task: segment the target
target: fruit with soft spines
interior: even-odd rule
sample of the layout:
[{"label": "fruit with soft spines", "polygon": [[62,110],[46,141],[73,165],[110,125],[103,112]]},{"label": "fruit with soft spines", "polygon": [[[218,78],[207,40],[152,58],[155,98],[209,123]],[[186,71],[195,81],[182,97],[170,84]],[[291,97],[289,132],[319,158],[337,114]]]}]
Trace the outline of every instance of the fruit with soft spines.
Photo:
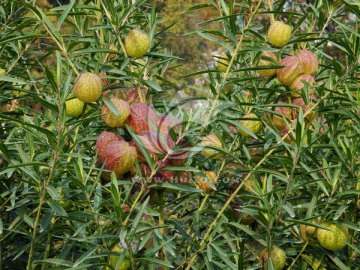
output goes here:
[{"label": "fruit with soft spines", "polygon": [[275,21],[273,22],[272,22],[268,30],[267,37],[268,35],[268,41],[274,46],[278,47],[282,47],[286,45],[290,41],[292,33],[292,26],[288,25],[281,21]]},{"label": "fruit with soft spines", "polygon": [[76,81],[76,82],[73,88],[73,94],[80,100],[84,102],[93,102],[97,101],[100,97],[102,93],[103,81],[98,75],[89,72],[85,72],[80,75]]},{"label": "fruit with soft spines", "polygon": [[124,126],[126,119],[129,117],[130,113],[130,108],[129,104],[125,101],[121,99],[117,98],[111,98],[110,101],[114,106],[117,110],[119,115],[115,115],[109,108],[106,103],[103,105],[101,110],[102,116],[102,120],[110,127],[119,127]]},{"label": "fruit with soft spines", "polygon": [[[276,55],[275,53],[266,51],[261,54],[260,59],[258,62],[257,67],[262,67],[273,66],[278,65],[278,60]],[[272,76],[276,74],[277,69],[258,69],[257,72],[258,73],[262,76]]]},{"label": "fruit with soft spines", "polygon": [[150,39],[148,35],[144,32],[140,30],[136,29],[134,29],[129,32],[125,37],[125,41],[124,43],[127,56],[137,58],[144,56],[148,51],[150,47]]}]

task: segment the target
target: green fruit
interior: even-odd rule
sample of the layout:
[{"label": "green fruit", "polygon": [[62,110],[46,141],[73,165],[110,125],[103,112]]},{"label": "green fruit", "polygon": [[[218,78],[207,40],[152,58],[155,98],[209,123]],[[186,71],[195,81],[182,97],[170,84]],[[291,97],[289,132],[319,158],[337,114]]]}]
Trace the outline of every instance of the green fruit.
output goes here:
[{"label": "green fruit", "polygon": [[[116,46],[111,44],[110,44],[108,48],[108,49],[113,51],[118,52],[118,50]],[[111,60],[115,59],[116,56],[118,56],[114,53],[109,53],[108,55],[108,59]]]},{"label": "green fruit", "polygon": [[66,115],[70,117],[77,117],[82,114],[84,106],[84,102],[80,100],[77,98],[73,98],[66,101],[65,104]]},{"label": "green fruit", "polygon": [[[12,96],[13,95],[17,97],[21,97],[28,94],[27,92],[19,90],[12,90],[11,94],[12,92]],[[30,91],[28,90],[30,90],[30,86],[29,85],[25,85],[24,90]],[[15,87],[24,87],[21,85],[15,84]]]},{"label": "green fruit", "polygon": [[123,126],[126,120],[130,114],[130,108],[129,104],[125,101],[121,99],[117,98],[113,98],[110,100],[117,110],[119,114],[120,115],[115,115],[107,106],[105,103],[103,106],[101,112],[103,114],[102,119],[108,126],[113,127],[118,127]]},{"label": "green fruit", "polygon": [[92,73],[86,72],[80,75],[77,80],[74,86],[73,90],[73,94],[80,100],[84,102],[94,102],[100,98],[102,91],[102,79],[97,75]]},{"label": "green fruit", "polygon": [[143,56],[146,54],[150,47],[150,39],[148,35],[140,30],[135,29],[131,31],[125,36],[125,47],[127,55],[131,57],[138,58]]},{"label": "green fruit", "polygon": [[268,269],[268,260],[271,258],[273,265],[275,270],[279,270],[283,269],[286,263],[286,255],[285,251],[275,246],[273,246],[269,257],[269,253],[268,248],[267,248],[260,253],[260,258],[261,258],[263,262],[264,268],[266,270]]},{"label": "green fruit", "polygon": [[0,75],[2,76],[6,76],[7,74],[7,73],[4,69],[0,68]]},{"label": "green fruit", "polygon": [[[276,55],[274,53],[270,52],[263,52],[261,56],[257,66],[260,67],[273,66],[278,64],[278,60]],[[262,76],[272,76],[276,74],[277,70],[278,69],[260,69],[256,71]]]},{"label": "green fruit", "polygon": [[225,73],[227,71],[230,60],[229,62],[228,57],[225,53],[223,54],[218,58],[217,62],[217,66],[219,70],[220,71]]},{"label": "green fruit", "polygon": [[218,151],[214,149],[208,148],[207,147],[212,147],[223,148],[222,143],[216,134],[212,133],[206,136],[201,139],[201,146],[206,147],[204,150],[202,150],[202,154],[207,157],[213,159],[217,159],[221,158],[222,154]]},{"label": "green fruit", "polygon": [[[109,258],[109,265],[112,267],[107,267],[107,270],[113,269],[116,270],[128,270],[130,267],[131,266],[129,258],[127,257],[124,258],[119,266],[120,267],[116,267],[119,259],[120,257],[120,255],[112,255]],[[119,253],[121,254],[123,251],[124,250],[116,245],[110,250],[113,252]]]},{"label": "green fruit", "polygon": [[281,47],[285,45],[290,41],[292,32],[292,27],[280,21],[274,21],[271,25],[268,31],[268,39],[271,44],[277,47]]},{"label": "green fruit", "polygon": [[[239,123],[255,134],[256,134],[260,131],[262,127],[262,123],[256,114],[250,113],[249,113],[244,116],[243,115],[244,120],[240,120]],[[239,128],[238,131],[245,137],[251,136],[250,135],[250,134],[244,130]]]},{"label": "green fruit", "polygon": [[317,238],[321,246],[325,248],[326,249],[333,251],[337,251],[345,247],[349,237],[348,229],[340,224],[336,224],[331,222],[325,221],[324,223],[320,224],[322,226],[328,229],[324,229],[318,228],[317,233]]}]

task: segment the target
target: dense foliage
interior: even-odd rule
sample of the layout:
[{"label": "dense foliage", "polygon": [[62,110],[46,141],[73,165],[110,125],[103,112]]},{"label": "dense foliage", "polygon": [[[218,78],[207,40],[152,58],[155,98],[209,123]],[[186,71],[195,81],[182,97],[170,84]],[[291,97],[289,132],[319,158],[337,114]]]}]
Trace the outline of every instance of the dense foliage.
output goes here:
[{"label": "dense foliage", "polygon": [[[360,269],[360,75],[359,4],[354,1],[212,1],[187,3],[184,11],[195,23],[194,14],[201,14],[201,19],[186,37],[182,38],[183,28],[172,32],[171,24],[176,22],[168,10],[181,10],[180,1],[158,1],[130,0],[90,0],[58,2],[10,0],[0,4],[0,169],[0,269],[111,269],[110,263],[127,265],[132,269],[283,269],[278,264],[286,263],[285,269]],[[119,127],[110,127],[103,122],[104,106],[116,116],[120,116],[113,98],[129,99],[130,92],[132,101],[146,103],[154,110],[156,117],[172,114],[181,124],[169,132],[170,140],[179,143],[177,159],[163,142],[152,140],[151,134],[138,132],[129,121]],[[106,169],[106,162],[99,162],[98,136],[105,131],[113,132],[137,148],[138,159],[129,172],[119,175]],[[79,76],[87,71],[102,77],[102,97],[95,102],[85,103],[77,117],[68,116],[66,101],[73,98],[72,93]],[[320,66],[307,74],[303,69],[293,78],[306,75],[315,77],[299,87],[284,82],[281,72],[286,70],[279,60],[290,56],[293,61],[300,61],[299,51],[306,49],[316,56]],[[150,38],[150,47],[146,55],[138,58],[128,57],[124,43],[125,36],[133,29],[140,30]],[[273,46],[266,35],[273,20],[284,22],[292,27],[290,41],[282,47]],[[201,53],[196,66],[177,69],[178,64],[191,61],[193,52],[181,56],[193,46]],[[180,90],[189,87],[201,92],[201,99],[190,96]],[[337,236],[327,234],[326,226],[336,229]],[[263,52],[274,52],[275,60],[269,55],[261,59]],[[266,70],[276,70],[270,76],[259,75]]]}]

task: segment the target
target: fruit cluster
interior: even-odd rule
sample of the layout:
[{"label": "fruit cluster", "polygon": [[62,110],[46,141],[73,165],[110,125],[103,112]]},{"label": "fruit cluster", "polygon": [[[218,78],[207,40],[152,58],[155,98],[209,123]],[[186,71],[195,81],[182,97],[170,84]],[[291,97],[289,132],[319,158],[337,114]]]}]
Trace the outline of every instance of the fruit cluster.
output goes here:
[{"label": "fruit cluster", "polygon": [[[319,66],[318,60],[315,54],[306,49],[302,49],[291,55],[286,55],[279,61],[277,56],[274,52],[270,51],[263,52],[255,65],[258,69],[257,72],[262,76],[275,76],[282,85],[286,87],[287,91],[290,95],[291,99],[284,96],[278,103],[271,115],[267,114],[266,117],[280,132],[280,136],[285,136],[285,141],[292,142],[289,130],[289,123],[295,124],[298,119],[299,110],[302,109],[306,120],[310,122],[314,121],[315,113],[311,110],[312,105],[316,100],[314,85],[315,81],[314,75],[317,73]],[[280,21],[274,21],[269,28],[268,33],[268,39],[269,43],[276,47],[281,47],[287,45],[291,38],[291,27]],[[303,93],[307,97],[306,102],[303,98]]]},{"label": "fruit cluster", "polygon": [[[147,153],[153,161],[157,161],[160,168],[164,168],[171,165],[173,166],[181,164],[186,159],[186,154],[180,155],[174,150],[178,136],[174,140],[170,134],[178,134],[181,130],[181,124],[176,118],[169,115],[158,115],[152,107],[144,103],[138,102],[134,102],[130,104],[125,100],[118,98],[112,98],[111,101],[115,106],[118,111],[119,117],[110,111],[105,104],[102,109],[103,121],[110,127],[117,127],[127,125],[133,132],[133,140],[127,142],[123,137],[107,131],[102,132],[98,138],[96,143],[99,165],[104,165],[104,169],[114,173],[118,178],[128,172],[136,172],[135,165],[135,161],[138,160],[143,176],[150,176],[152,172],[146,156]],[[157,177],[161,177],[164,182],[169,180],[173,176],[173,172],[162,172],[152,176]],[[130,88],[126,94],[125,99],[129,100],[129,96],[138,98],[133,92],[133,88]],[[105,179],[109,179],[109,173],[102,173]],[[142,151],[146,151],[145,156]],[[158,160],[161,156],[162,160]]]}]

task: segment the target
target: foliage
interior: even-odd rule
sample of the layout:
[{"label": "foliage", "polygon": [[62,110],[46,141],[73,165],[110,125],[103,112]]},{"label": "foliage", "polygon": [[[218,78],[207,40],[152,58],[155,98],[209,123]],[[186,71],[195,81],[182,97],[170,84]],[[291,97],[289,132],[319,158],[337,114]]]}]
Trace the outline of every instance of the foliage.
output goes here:
[{"label": "foliage", "polygon": [[[208,99],[182,99],[164,103],[164,96],[175,87],[172,79],[166,76],[178,62],[179,53],[170,51],[161,39],[169,29],[159,26],[159,17],[155,6],[143,0],[120,0],[74,1],[51,8],[28,1],[5,1],[0,7],[1,32],[0,45],[0,67],[8,73],[1,75],[0,126],[0,269],[104,269],[112,255],[119,255],[119,261],[129,258],[132,269],[275,269],[272,260],[263,259],[262,252],[275,246],[287,252],[286,269],[360,269],[359,231],[360,223],[360,110],[359,75],[360,37],[358,32],[360,11],[359,5],[351,1],[311,1],[215,1],[186,7],[188,12],[212,13],[199,26],[197,39],[227,54],[227,70],[221,73],[214,63],[204,61],[186,76],[189,81],[206,80],[203,92],[209,92]],[[120,95],[129,87],[148,88],[145,100],[161,113],[172,111],[182,122],[184,150],[190,153],[184,164],[163,167],[128,126],[109,129],[101,119],[101,108],[104,103],[114,110],[108,97]],[[306,106],[293,105],[289,88],[282,85],[276,77],[258,76],[256,64],[262,51],[273,51],[281,58],[306,48],[316,54],[320,63],[315,86],[305,85],[300,93]],[[96,140],[103,130],[111,131],[137,143],[151,171],[147,176],[140,164],[136,164],[135,177],[128,174],[117,178],[113,173],[108,181],[102,178],[104,168],[97,165]],[[66,116],[65,105],[78,76],[84,71],[102,75],[104,86],[102,98],[95,103],[86,103],[83,114],[77,118]],[[314,237],[302,235],[301,226],[316,226],[325,220],[340,223],[350,231],[345,249],[334,252],[324,249]],[[126,57],[123,42],[126,33],[137,28],[149,34],[151,44],[149,52],[140,59]],[[281,48],[271,47],[265,38],[269,24],[274,19],[282,20],[293,26],[291,43]],[[204,153],[199,145],[201,138],[214,133],[222,143],[208,149],[222,153],[214,158]],[[289,121],[275,107],[288,107],[295,113]],[[196,180],[201,176],[213,190],[205,192],[200,189]],[[176,177],[167,182],[154,176],[165,172],[173,172]],[[274,124],[274,116],[280,116],[287,127],[279,131]],[[205,177],[209,170],[216,173],[216,184]],[[260,131],[252,129],[251,121],[261,123]],[[111,251],[116,244],[125,252],[117,254]],[[119,51],[109,50],[109,45],[115,45]],[[157,157],[167,162],[168,154]],[[310,87],[314,88],[314,96],[308,93]],[[179,181],[184,174],[188,181]]]}]

